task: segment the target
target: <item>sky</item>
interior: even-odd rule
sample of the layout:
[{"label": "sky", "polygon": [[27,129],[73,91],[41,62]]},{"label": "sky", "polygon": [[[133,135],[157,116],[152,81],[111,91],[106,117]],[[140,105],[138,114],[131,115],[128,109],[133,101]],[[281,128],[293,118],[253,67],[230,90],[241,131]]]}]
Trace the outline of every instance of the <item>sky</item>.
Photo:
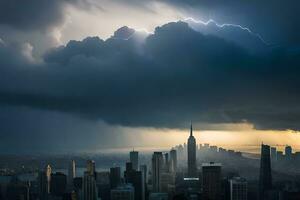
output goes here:
[{"label": "sky", "polygon": [[232,147],[258,145],[263,143],[282,146],[289,144],[297,148],[300,141],[299,71],[300,61],[300,21],[298,15],[299,2],[294,0],[280,1],[254,0],[250,2],[231,0],[225,1],[196,0],[51,0],[30,0],[22,2],[15,0],[0,0],[0,149],[2,153],[79,152],[98,152],[104,149],[121,148],[142,148],[169,147],[186,141],[191,120],[194,124],[197,141]]}]

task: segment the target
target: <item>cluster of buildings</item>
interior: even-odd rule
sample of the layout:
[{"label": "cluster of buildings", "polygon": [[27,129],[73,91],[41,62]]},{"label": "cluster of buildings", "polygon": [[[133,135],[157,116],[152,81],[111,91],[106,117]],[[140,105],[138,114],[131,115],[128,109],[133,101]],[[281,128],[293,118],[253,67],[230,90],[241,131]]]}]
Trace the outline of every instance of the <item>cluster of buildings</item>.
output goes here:
[{"label": "cluster of buildings", "polygon": [[[272,147],[262,144],[261,149],[261,153],[258,182],[254,182],[255,194],[249,195],[250,190],[253,190],[252,183],[237,174],[224,177],[224,166],[218,162],[205,162],[201,163],[197,162],[197,152],[202,151],[206,151],[214,156],[218,153],[219,156],[242,157],[241,153],[205,144],[197,147],[196,140],[193,134],[192,124],[186,147],[178,146],[167,152],[154,152],[148,162],[140,163],[139,152],[134,150],[129,153],[129,158],[125,165],[125,169],[119,166],[112,167],[107,171],[96,171],[96,163],[92,160],[87,160],[86,166],[84,174],[80,177],[76,175],[76,164],[74,160],[70,161],[67,174],[60,172],[54,172],[50,165],[39,171],[37,179],[34,183],[17,180],[13,180],[5,188],[1,188],[0,194],[0,200],[101,200],[213,200],[250,200],[254,199],[263,200],[287,200],[300,199],[300,191],[296,191],[287,193],[281,190],[275,185],[273,180],[271,163],[277,162],[281,154]],[[186,158],[184,167],[179,167],[181,148],[186,148]],[[284,160],[294,158],[291,147],[286,147],[285,151]]]},{"label": "cluster of buildings", "polygon": [[284,151],[285,152],[277,150],[276,147],[271,147],[270,149],[271,153],[271,157],[272,163],[277,164],[287,164],[285,163],[291,164],[300,163],[300,152],[297,152],[293,153],[292,147],[288,145],[286,145]]}]

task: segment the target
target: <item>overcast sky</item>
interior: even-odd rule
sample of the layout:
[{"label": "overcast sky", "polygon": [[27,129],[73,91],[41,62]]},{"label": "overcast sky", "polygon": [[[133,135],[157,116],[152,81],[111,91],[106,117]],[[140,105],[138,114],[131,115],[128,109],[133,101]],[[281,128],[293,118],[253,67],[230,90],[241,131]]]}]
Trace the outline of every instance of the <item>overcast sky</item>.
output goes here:
[{"label": "overcast sky", "polygon": [[[32,0],[22,2],[15,0],[0,0],[0,148],[2,152],[68,152],[120,147],[149,146],[149,138],[155,142],[158,136],[166,137],[158,145],[171,145],[181,141],[183,133],[192,119],[196,129],[204,131],[234,132],[235,137],[245,138],[245,133],[255,132],[252,143],[260,143],[259,135],[267,133],[271,143],[278,133],[291,134],[290,130],[297,132],[300,127],[300,81],[299,77],[300,55],[300,22],[297,9],[300,3],[292,0],[285,1],[277,0],[272,1],[254,0],[250,2],[231,0],[227,1],[193,0],[182,1],[178,0],[153,1],[143,0]],[[178,140],[168,141],[169,136],[178,133]],[[140,137],[142,142],[136,143],[134,137]],[[243,137],[235,132],[243,133]]]}]

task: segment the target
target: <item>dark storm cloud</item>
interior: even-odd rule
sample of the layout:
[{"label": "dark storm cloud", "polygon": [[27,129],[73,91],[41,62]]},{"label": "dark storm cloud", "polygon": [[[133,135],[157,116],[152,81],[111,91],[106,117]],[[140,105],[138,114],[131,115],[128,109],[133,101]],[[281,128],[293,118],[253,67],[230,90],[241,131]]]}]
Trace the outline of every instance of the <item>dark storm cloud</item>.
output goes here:
[{"label": "dark storm cloud", "polygon": [[278,45],[300,45],[300,27],[299,12],[300,2],[292,0],[283,1],[281,0],[259,0],[243,1],[229,0],[225,1],[221,0],[189,0],[185,1],[177,0],[166,0],[167,4],[173,5],[182,10],[193,17],[202,17],[205,19],[213,18],[221,23],[234,23],[246,26],[259,33],[271,43],[274,43]]},{"label": "dark storm cloud", "polygon": [[105,41],[93,36],[82,41],[70,41],[67,45],[52,50],[46,54],[42,64],[31,63],[17,53],[18,47],[10,48],[4,45],[0,46],[0,54],[1,60],[0,101],[2,105],[23,106],[47,110],[55,110],[77,115],[91,119],[100,119],[112,124],[117,124],[129,126],[170,127],[180,128],[185,126],[187,121],[191,120],[206,123],[231,123],[248,121],[260,129],[292,129],[299,130],[300,115],[300,108],[298,104],[300,83],[298,76],[300,60],[299,54],[281,49],[275,49],[270,53],[262,55],[253,55],[233,43],[211,35],[204,35],[191,29],[186,23],[179,22],[167,24],[156,29],[154,34],[147,37],[144,44],[137,43],[137,33],[128,38],[133,33],[131,29],[123,28],[116,32],[114,36]]},{"label": "dark storm cloud", "polygon": [[66,1],[67,0],[50,0],[52,1],[44,0],[30,0],[26,1],[12,0],[0,0],[0,24],[2,24],[22,29],[27,29],[45,27],[59,23],[63,17],[62,9]]},{"label": "dark storm cloud", "polygon": [[[0,0],[0,25],[5,25],[14,28],[24,30],[38,29],[42,29],[53,26],[57,25],[63,22],[66,14],[64,11],[65,5],[71,5],[87,9],[94,5],[88,0],[28,0],[24,1],[14,0]],[[101,8],[98,4],[96,8]]]}]

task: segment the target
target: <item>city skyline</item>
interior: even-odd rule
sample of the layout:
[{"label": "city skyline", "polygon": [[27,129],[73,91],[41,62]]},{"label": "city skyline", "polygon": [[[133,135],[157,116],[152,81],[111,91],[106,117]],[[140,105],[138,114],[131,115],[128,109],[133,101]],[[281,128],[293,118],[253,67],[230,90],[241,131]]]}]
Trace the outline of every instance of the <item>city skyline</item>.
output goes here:
[{"label": "city skyline", "polygon": [[299,0],[134,0],[0,0],[0,200],[300,200],[300,35]]},{"label": "city skyline", "polygon": [[[3,188],[0,192],[0,196],[5,200],[63,200],[67,199],[76,200],[193,200],[245,200],[249,199],[256,200],[283,200],[298,199],[300,195],[299,169],[300,163],[300,152],[289,146],[284,147],[284,152],[271,145],[261,144],[261,153],[259,157],[252,157],[231,149],[227,149],[206,143],[198,145],[193,135],[193,127],[191,123],[188,142],[183,145],[179,144],[166,151],[155,151],[147,154],[134,150],[128,151],[126,155],[122,154],[98,155],[61,155],[57,156],[45,155],[36,158],[32,157],[26,162],[27,156],[20,156],[17,160],[13,161],[14,156],[9,156],[10,163],[0,163],[0,184]],[[101,158],[101,162],[97,162],[93,159]],[[97,168],[99,163],[103,168]]]}]

